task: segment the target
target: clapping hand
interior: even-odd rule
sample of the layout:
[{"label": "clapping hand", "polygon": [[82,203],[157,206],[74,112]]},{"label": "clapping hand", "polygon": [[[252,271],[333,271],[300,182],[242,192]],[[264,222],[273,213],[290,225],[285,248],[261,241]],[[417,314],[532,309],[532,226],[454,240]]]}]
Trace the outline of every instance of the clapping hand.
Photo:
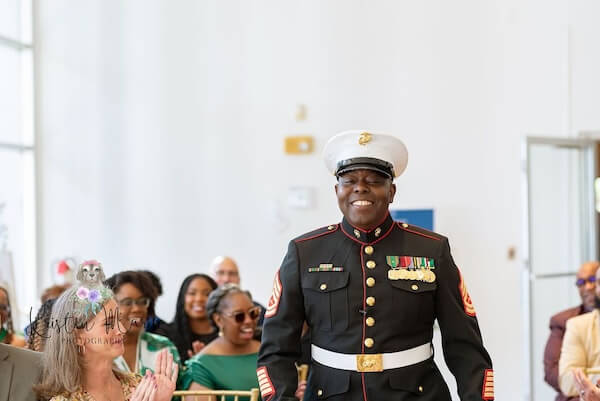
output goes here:
[{"label": "clapping hand", "polygon": [[580,399],[586,401],[600,401],[600,389],[593,384],[588,378],[581,368],[574,371],[575,381],[580,393]]},{"label": "clapping hand", "polygon": [[154,383],[155,383],[157,387],[154,401],[169,401],[176,387],[179,366],[173,362],[173,355],[165,348],[159,352],[156,358],[155,365]]},{"label": "clapping hand", "polygon": [[155,401],[157,386],[154,380],[151,371],[147,370],[145,375],[140,382],[136,387],[129,401]]},{"label": "clapping hand", "polygon": [[187,350],[188,355],[190,358],[197,354],[203,349],[205,345],[204,343],[197,340],[193,342],[192,345],[193,350]]}]

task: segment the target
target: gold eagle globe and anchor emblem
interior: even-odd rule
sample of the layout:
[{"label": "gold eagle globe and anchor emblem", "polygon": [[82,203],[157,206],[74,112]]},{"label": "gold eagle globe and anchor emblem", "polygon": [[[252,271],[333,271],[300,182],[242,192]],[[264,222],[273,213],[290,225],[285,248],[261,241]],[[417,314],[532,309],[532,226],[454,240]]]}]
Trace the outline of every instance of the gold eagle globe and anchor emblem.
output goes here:
[{"label": "gold eagle globe and anchor emblem", "polygon": [[365,145],[372,140],[372,135],[369,133],[367,132],[362,132],[359,137],[358,141],[359,145]]}]

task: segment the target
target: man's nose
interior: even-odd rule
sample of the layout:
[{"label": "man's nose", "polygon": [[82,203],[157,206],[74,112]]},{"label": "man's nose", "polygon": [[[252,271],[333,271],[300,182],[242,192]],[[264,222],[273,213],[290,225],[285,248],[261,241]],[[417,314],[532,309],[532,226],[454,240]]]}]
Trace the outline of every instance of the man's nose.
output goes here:
[{"label": "man's nose", "polygon": [[585,285],[585,289],[588,290],[594,290],[596,287],[596,283],[594,282],[586,281]]},{"label": "man's nose", "polygon": [[357,193],[366,192],[369,190],[369,187],[365,184],[359,181],[359,182],[356,183],[353,188],[353,192]]}]

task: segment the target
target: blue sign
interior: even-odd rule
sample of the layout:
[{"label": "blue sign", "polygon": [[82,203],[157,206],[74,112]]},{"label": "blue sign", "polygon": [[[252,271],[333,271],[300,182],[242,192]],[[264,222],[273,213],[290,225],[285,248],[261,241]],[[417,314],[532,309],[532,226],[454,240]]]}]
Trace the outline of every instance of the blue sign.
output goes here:
[{"label": "blue sign", "polygon": [[390,213],[393,220],[402,222],[417,226],[434,232],[434,213],[433,209],[412,209],[410,210],[390,210]]}]

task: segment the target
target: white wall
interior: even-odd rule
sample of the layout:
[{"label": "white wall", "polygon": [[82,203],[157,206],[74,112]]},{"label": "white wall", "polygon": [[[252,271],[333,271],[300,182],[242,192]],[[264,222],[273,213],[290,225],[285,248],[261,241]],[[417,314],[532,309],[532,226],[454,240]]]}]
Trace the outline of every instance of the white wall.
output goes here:
[{"label": "white wall", "polygon": [[[240,261],[243,282],[263,304],[269,296],[272,277],[292,236],[340,220],[330,178],[319,156],[326,139],[341,129],[361,128],[385,130],[400,136],[409,147],[410,161],[406,173],[397,181],[398,193],[394,207],[435,207],[437,230],[451,238],[455,258],[464,273],[476,307],[484,339],[495,363],[497,400],[521,400],[525,383],[520,290],[520,261],[507,259],[507,248],[522,245],[520,145],[525,133],[569,136],[575,129],[600,127],[593,89],[600,85],[593,19],[599,8],[593,1],[540,0],[480,1],[267,1],[52,1],[38,1],[39,121],[40,268],[47,285],[50,261],[68,255],[102,260],[110,274],[126,267],[148,267],[160,272],[167,292],[159,302],[159,314],[171,318],[178,286],[185,275],[204,270],[214,255],[226,253]],[[303,157],[284,156],[282,149],[284,135],[308,133],[317,137],[317,153]],[[286,208],[287,189],[297,184],[316,188],[316,208],[304,211]],[[297,103],[308,105],[308,121],[295,123],[294,112]],[[569,59],[573,64],[573,90],[569,90]]]}]

